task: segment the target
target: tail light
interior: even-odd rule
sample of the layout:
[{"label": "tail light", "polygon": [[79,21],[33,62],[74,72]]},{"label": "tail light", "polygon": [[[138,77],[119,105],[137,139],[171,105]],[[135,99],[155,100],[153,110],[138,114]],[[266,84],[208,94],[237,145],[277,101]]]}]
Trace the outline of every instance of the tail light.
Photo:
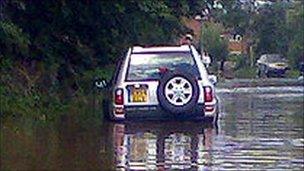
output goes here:
[{"label": "tail light", "polygon": [[213,95],[212,88],[209,86],[205,86],[204,89],[204,98],[205,102],[212,102],[213,100]]},{"label": "tail light", "polygon": [[119,88],[115,90],[115,100],[114,100],[116,105],[123,105],[124,103],[124,97],[123,92],[124,94],[123,89]]},{"label": "tail light", "polygon": [[214,105],[206,105],[205,108],[205,112],[212,112],[214,109]]}]

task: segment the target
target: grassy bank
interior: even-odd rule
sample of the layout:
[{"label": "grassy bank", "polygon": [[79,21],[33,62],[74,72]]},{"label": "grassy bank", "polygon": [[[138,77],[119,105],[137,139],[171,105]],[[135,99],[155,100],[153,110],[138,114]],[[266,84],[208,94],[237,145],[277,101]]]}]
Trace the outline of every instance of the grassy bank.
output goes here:
[{"label": "grassy bank", "polygon": [[2,68],[1,73],[4,73],[1,78],[0,92],[1,102],[0,100],[1,106],[0,113],[2,118],[8,117],[27,118],[32,118],[33,120],[52,121],[57,119],[63,115],[75,115],[81,120],[103,118],[100,105],[103,97],[103,93],[95,89],[93,85],[93,80],[98,77],[110,79],[113,72],[114,66],[109,66],[93,70],[89,70],[81,74],[73,75],[73,79],[67,79],[62,81],[56,80],[47,86],[45,84],[51,76],[44,76],[47,74],[41,74],[37,80],[30,82],[37,72],[43,73],[47,71],[37,70],[31,76],[30,71],[23,75],[17,70],[13,69],[18,67],[13,65],[10,67]]},{"label": "grassy bank", "polygon": [[252,67],[248,67],[246,68],[241,68],[235,71],[234,71],[236,79],[237,78],[252,78],[250,79],[256,78],[256,68]]},{"label": "grassy bank", "polygon": [[[255,67],[245,67],[238,69],[234,71],[234,74],[235,78],[243,78],[252,79],[257,78],[257,68]],[[285,75],[284,78],[294,78],[294,79],[299,77],[300,76],[300,72],[297,70],[288,70]]]}]

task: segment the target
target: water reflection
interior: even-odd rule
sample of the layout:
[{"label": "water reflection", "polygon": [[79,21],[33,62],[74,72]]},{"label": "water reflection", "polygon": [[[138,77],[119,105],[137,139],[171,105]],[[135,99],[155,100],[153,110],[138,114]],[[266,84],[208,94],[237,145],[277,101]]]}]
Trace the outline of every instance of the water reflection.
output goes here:
[{"label": "water reflection", "polygon": [[187,169],[202,169],[207,168],[212,164],[210,155],[212,144],[212,138],[213,134],[216,134],[216,128],[213,129],[212,125],[207,125],[201,122],[179,122],[147,123],[129,122],[131,123],[118,124],[114,124],[113,129],[115,156],[115,163],[117,170],[158,170]]}]

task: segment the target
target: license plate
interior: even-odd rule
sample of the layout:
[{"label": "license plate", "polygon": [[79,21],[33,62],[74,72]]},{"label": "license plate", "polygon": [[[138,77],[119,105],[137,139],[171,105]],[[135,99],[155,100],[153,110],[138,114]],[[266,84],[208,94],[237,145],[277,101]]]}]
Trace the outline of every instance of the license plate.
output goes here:
[{"label": "license plate", "polygon": [[147,102],[147,90],[143,88],[135,88],[137,89],[133,89],[132,94],[132,102]]}]

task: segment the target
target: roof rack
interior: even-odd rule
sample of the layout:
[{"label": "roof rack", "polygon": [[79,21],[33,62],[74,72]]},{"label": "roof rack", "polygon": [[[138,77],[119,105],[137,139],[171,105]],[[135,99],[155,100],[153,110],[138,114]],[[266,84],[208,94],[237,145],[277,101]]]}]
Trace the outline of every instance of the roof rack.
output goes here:
[{"label": "roof rack", "polygon": [[153,45],[154,46],[135,46],[133,47],[133,51],[131,51],[136,53],[145,52],[160,52],[164,51],[168,52],[172,51],[177,52],[181,52],[190,51],[190,46],[188,45],[158,45],[157,46]]}]

